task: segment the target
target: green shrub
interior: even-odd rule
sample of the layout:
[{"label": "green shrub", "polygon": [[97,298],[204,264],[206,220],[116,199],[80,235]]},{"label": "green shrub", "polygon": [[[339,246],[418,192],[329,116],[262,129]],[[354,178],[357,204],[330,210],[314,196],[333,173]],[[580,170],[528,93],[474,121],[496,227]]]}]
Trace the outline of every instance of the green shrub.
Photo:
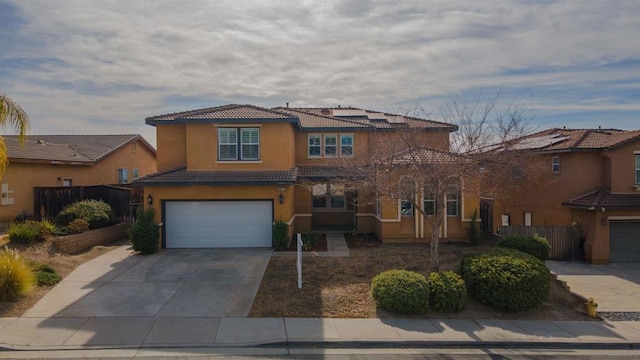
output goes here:
[{"label": "green shrub", "polygon": [[394,312],[408,314],[419,314],[428,311],[429,293],[426,278],[422,275],[415,272],[404,270],[389,270],[379,274],[372,279],[372,295],[374,299],[380,307]]},{"label": "green shrub", "polygon": [[69,233],[73,234],[77,234],[85,232],[89,230],[89,224],[86,220],[82,219],[79,218],[74,220],[69,223],[66,227]]},{"label": "green shrub", "polygon": [[20,223],[14,223],[10,224],[8,231],[10,241],[16,243],[28,243],[34,241],[43,239],[43,234],[42,229],[39,223],[34,221],[27,220],[27,221]]},{"label": "green shrub", "polygon": [[461,276],[451,271],[434,272],[429,275],[427,282],[429,293],[429,304],[431,308],[439,312],[443,312],[448,313],[461,311],[466,305],[467,292],[465,283]]},{"label": "green shrub", "polygon": [[41,230],[43,234],[48,235],[55,233],[56,229],[56,227],[55,223],[48,219],[44,219],[39,222],[39,223]]},{"label": "green shrub", "polygon": [[152,254],[158,251],[159,245],[159,236],[158,225],[154,222],[155,212],[152,208],[145,209],[141,207],[137,211],[137,216],[135,222],[129,231],[129,238],[134,250],[140,252],[140,254]]},{"label": "green shrub", "polygon": [[36,264],[34,267],[34,272],[36,276],[38,286],[51,286],[56,284],[61,281],[61,277],[50,265],[46,264]]},{"label": "green shrub", "polygon": [[3,248],[0,252],[0,301],[11,301],[15,300],[19,297],[28,294],[32,289],[35,283],[35,278],[31,268],[18,253],[17,251]]},{"label": "green shrub", "polygon": [[281,220],[279,220],[273,224],[272,233],[272,244],[275,249],[280,250],[286,249],[290,246],[289,227],[286,223]]},{"label": "green shrub", "polygon": [[467,236],[469,240],[472,244],[478,244],[480,239],[480,227],[478,221],[478,214],[477,209],[474,209],[474,212],[472,213],[471,220],[469,227],[467,231]]},{"label": "green shrub", "polygon": [[518,235],[509,235],[500,240],[497,245],[499,247],[514,249],[536,257],[541,260],[545,260],[549,257],[551,248],[546,238],[540,237],[536,234],[532,236]]},{"label": "green shrub", "polygon": [[496,248],[488,253],[464,256],[462,260],[462,275],[465,281],[469,293],[482,302],[501,309],[516,311],[526,310],[540,304],[549,293],[550,289],[550,274],[544,262],[532,256],[516,250],[503,248]]},{"label": "green shrub", "polygon": [[84,200],[66,206],[58,215],[56,218],[57,223],[62,226],[66,226],[74,220],[79,219],[85,219],[89,224],[90,229],[94,229],[104,227],[110,225],[113,219],[111,207],[103,201],[95,200]]}]

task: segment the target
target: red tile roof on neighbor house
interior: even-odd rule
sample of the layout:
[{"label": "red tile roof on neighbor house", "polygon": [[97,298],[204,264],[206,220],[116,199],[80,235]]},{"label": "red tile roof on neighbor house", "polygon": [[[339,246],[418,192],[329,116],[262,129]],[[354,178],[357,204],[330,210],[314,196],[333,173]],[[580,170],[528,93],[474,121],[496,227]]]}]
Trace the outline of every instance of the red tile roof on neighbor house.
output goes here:
[{"label": "red tile roof on neighbor house", "polygon": [[298,169],[294,167],[288,170],[232,170],[234,171],[223,170],[191,171],[181,168],[153,174],[137,179],[131,183],[135,186],[175,186],[198,185],[239,185],[237,184],[252,185],[281,184],[294,184],[297,179]]},{"label": "red tile roof on neighbor house", "polygon": [[90,165],[106,157],[115,151],[130,143],[139,140],[155,155],[155,149],[138,134],[126,134],[124,135],[26,135],[21,144],[17,135],[3,135],[10,161],[34,161],[59,162]]},{"label": "red tile roof on neighbor house", "polygon": [[583,150],[606,150],[614,148],[635,140],[640,139],[640,130],[594,129],[563,129],[553,128],[523,137],[512,141],[512,149],[519,150],[539,150],[547,152]]},{"label": "red tile roof on neighbor house", "polygon": [[586,194],[562,203],[563,206],[597,211],[616,210],[640,210],[640,193],[612,193],[604,189],[600,189]]}]

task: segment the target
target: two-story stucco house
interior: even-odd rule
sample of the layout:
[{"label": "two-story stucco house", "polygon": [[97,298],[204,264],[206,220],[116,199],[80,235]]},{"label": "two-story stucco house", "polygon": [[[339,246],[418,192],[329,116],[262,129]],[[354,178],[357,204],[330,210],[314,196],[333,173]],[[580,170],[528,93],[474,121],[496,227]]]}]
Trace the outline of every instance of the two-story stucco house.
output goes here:
[{"label": "two-story stucco house", "polygon": [[[431,236],[424,233],[426,220],[423,215],[404,210],[399,201],[388,200],[380,204],[354,201],[362,194],[347,189],[337,180],[341,177],[331,165],[331,160],[342,157],[357,159],[368,155],[374,137],[392,136],[398,128],[409,128],[427,135],[430,147],[444,151],[449,150],[449,133],[458,129],[454,125],[411,117],[351,108],[280,108],[270,109],[249,105],[227,105],[216,107],[148,117],[146,123],[156,127],[158,173],[134,181],[134,186],[143,186],[145,201],[156,210],[158,221],[162,222],[162,246],[168,248],[209,247],[270,247],[273,221],[283,220],[296,231],[307,231],[320,227],[335,227],[375,233],[384,241],[420,241]],[[463,240],[469,215],[474,210],[465,208],[462,196],[447,200],[450,205],[447,227],[442,230],[442,237]]]},{"label": "two-story stucco house", "polygon": [[11,221],[24,212],[34,214],[34,187],[58,187],[118,184],[128,184],[134,179],[156,172],[156,150],[140,135],[131,134],[127,135],[26,135],[21,143],[16,135],[4,135],[9,164],[1,178],[0,221]]},{"label": "two-story stucco house", "polygon": [[612,262],[640,261],[640,130],[629,131],[606,129],[549,129],[515,140],[515,148],[535,153],[542,177],[527,188],[514,192],[507,201],[496,202],[494,206],[494,218],[507,220],[510,225],[537,225],[578,226],[583,239],[586,260],[597,265]]}]

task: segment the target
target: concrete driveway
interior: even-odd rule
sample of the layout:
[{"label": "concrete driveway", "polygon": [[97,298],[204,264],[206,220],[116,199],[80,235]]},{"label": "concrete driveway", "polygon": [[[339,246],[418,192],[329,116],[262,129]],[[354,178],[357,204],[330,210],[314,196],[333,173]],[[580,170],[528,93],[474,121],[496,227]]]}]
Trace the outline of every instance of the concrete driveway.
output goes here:
[{"label": "concrete driveway", "polygon": [[128,245],[115,250],[90,261],[80,266],[53,289],[22,317],[38,318],[137,317],[247,317],[271,255],[271,249],[167,249],[150,256],[133,255]]},{"label": "concrete driveway", "polygon": [[571,291],[586,298],[594,298],[598,304],[597,312],[640,312],[640,262],[634,263],[618,263],[606,265],[592,265],[580,262],[546,261],[548,268],[557,275],[558,279],[566,282]]}]

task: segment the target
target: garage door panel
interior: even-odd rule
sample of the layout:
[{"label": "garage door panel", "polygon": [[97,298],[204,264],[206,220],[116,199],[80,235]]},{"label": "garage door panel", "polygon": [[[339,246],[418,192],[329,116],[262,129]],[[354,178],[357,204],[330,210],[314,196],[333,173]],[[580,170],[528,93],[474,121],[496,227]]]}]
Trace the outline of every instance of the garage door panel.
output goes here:
[{"label": "garage door panel", "polygon": [[640,262],[640,222],[636,221],[612,221],[610,224],[610,262]]},{"label": "garage door panel", "polygon": [[272,207],[272,201],[169,201],[165,203],[166,243],[167,248],[197,248],[220,247],[271,247]]}]

